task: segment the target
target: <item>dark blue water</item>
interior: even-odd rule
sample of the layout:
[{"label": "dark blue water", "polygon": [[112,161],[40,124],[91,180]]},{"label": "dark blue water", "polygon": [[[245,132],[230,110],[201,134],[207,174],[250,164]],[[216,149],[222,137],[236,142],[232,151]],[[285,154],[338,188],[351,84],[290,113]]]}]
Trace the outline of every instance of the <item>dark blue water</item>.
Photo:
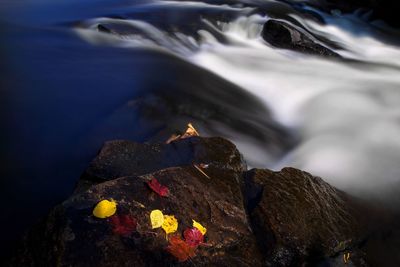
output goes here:
[{"label": "dark blue water", "polygon": [[[146,8],[135,9],[134,5],[123,5],[124,1],[68,1],[53,3],[49,1],[30,1],[15,3],[10,1],[1,4],[0,34],[1,38],[1,121],[1,133],[0,166],[2,208],[1,219],[5,230],[2,235],[1,250],[6,253],[25,229],[45,214],[51,207],[65,199],[72,191],[80,175],[105,141],[113,139],[146,140],[173,124],[168,118],[149,120],[144,119],[132,101],[155,92],[166,95],[176,95],[175,100],[182,96],[181,103],[192,101],[206,103],[211,108],[217,105],[206,100],[200,101],[190,94],[207,87],[227,89],[232,97],[240,90],[226,82],[167,54],[146,49],[129,50],[120,48],[91,45],[81,39],[74,31],[72,26],[84,19],[108,14],[112,16],[122,15],[128,10],[140,10],[139,15],[146,12]],[[186,96],[176,91],[187,91]],[[235,127],[241,127],[240,120]],[[180,127],[187,122],[182,120]]]},{"label": "dark blue water", "polygon": [[64,5],[41,5],[29,7],[16,7],[12,5],[3,10],[3,21],[0,25],[2,50],[1,71],[1,166],[0,171],[2,208],[1,219],[6,230],[2,235],[2,246],[10,246],[8,241],[16,239],[26,227],[46,213],[49,208],[67,197],[82,172],[105,140],[119,138],[142,140],[154,130],[141,125],[133,112],[126,112],[122,110],[129,101],[148,88],[156,88],[165,74],[157,71],[166,59],[145,51],[131,51],[120,49],[90,46],[75,35],[70,28],[58,23],[73,22],[79,18],[90,16],[96,13],[97,8],[104,7],[100,2],[86,6],[80,1]]}]

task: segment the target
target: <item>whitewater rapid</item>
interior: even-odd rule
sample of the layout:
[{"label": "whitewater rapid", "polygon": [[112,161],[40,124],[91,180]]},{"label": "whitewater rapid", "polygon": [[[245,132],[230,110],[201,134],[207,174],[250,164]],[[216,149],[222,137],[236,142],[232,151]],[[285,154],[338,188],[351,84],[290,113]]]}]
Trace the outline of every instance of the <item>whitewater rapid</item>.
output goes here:
[{"label": "whitewater rapid", "polygon": [[[318,12],[326,24],[319,23],[295,12],[284,14],[292,20],[286,21],[300,30],[311,32],[318,42],[338,53],[344,59],[330,59],[274,48],[262,39],[260,35],[264,23],[271,18],[268,14],[256,14],[255,8],[224,5],[214,5],[205,3],[164,1],[147,4],[153,8],[174,8],[174,12],[191,9],[211,10],[234,13],[233,19],[226,21],[201,18],[194,34],[165,30],[144,19],[119,19],[103,17],[87,20],[79,24],[74,31],[85,40],[95,45],[109,45],[133,49],[148,49],[169,54],[212,72],[257,97],[270,111],[274,120],[297,136],[298,142],[279,157],[272,156],[260,142],[256,143],[237,133],[229,135],[243,153],[251,167],[266,167],[278,170],[284,166],[292,166],[320,176],[333,185],[348,192],[364,197],[374,197],[383,198],[387,194],[396,192],[400,184],[400,49],[386,39],[380,23],[367,22],[362,14],[327,14]],[[119,33],[111,35],[97,31],[99,24],[119,25],[120,28],[135,29],[135,33]],[[331,42],[323,43],[324,38]]]}]

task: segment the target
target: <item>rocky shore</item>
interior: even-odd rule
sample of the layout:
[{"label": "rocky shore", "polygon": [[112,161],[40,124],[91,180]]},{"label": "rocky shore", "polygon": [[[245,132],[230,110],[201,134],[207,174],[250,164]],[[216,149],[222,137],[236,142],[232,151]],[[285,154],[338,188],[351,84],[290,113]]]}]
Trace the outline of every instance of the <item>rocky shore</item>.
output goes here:
[{"label": "rocky shore", "polygon": [[[259,169],[248,170],[239,152],[230,141],[218,137],[185,136],[163,143],[141,144],[129,141],[118,140],[107,142],[79,180],[75,192],[66,200],[51,211],[47,217],[26,235],[18,252],[10,262],[10,266],[240,266],[369,266],[369,251],[375,247],[367,247],[369,233],[374,231],[371,222],[375,218],[384,221],[385,217],[358,200],[332,187],[320,178],[293,168],[285,168],[278,172]],[[175,232],[167,235],[161,228],[153,229],[149,214],[154,210],[159,210],[176,218],[178,226]],[[199,222],[207,229],[200,242],[193,247],[187,246],[187,230],[192,228],[192,220]],[[93,208],[102,200],[113,200],[117,204],[115,214],[106,218],[94,217]],[[163,194],[148,183],[155,180],[165,189]],[[180,245],[172,244],[172,240],[180,240]]]}]

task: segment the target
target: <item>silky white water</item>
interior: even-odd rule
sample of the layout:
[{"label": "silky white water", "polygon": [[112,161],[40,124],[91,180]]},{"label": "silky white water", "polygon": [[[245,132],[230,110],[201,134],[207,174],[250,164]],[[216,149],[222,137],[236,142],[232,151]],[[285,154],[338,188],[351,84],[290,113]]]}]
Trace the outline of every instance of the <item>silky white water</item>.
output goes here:
[{"label": "silky white water", "polygon": [[[226,34],[239,44],[226,46],[209,42],[201,52],[194,55],[191,60],[204,67],[239,85],[262,99],[273,112],[277,121],[300,133],[301,142],[273,167],[279,169],[284,166],[293,166],[323,177],[332,184],[342,189],[356,193],[375,192],[396,185],[400,180],[400,73],[398,65],[400,61],[400,50],[380,42],[370,37],[359,37],[334,26],[323,27],[307,22],[349,50],[336,52],[347,58],[356,58],[361,61],[353,64],[298,54],[294,52],[272,49],[264,44],[264,41],[239,27],[249,25],[248,20],[262,21],[253,18],[245,19],[241,18],[235,22],[225,26]],[[257,167],[262,166],[262,159],[258,158]]]},{"label": "silky white water", "polygon": [[[282,157],[273,158],[264,146],[255,143],[238,134],[231,134],[232,139],[244,155],[250,166],[271,168],[277,170],[285,166],[292,166],[322,177],[331,184],[348,192],[364,197],[377,197],[383,199],[386,194],[396,191],[400,183],[400,48],[381,39],[383,35],[374,24],[365,22],[362,16],[320,13],[327,24],[320,24],[294,13],[287,16],[296,21],[315,36],[328,39],[342,49],[333,48],[328,44],[323,44],[342,56],[344,60],[324,58],[271,47],[260,36],[263,24],[270,19],[268,15],[251,14],[252,8],[233,7],[225,5],[214,6],[210,4],[170,1],[152,5],[172,6],[176,9],[189,7],[236,11],[239,15],[230,22],[216,20],[202,19],[196,33],[199,38],[176,31],[172,34],[145,21],[139,20],[100,18],[89,20],[79,26],[76,31],[82,38],[94,44],[111,45],[133,49],[140,47],[168,53],[206,69],[239,86],[257,97],[270,109],[274,120],[299,136],[299,142]],[[140,29],[139,33],[122,35],[111,35],[94,31],[99,23],[117,23]]]}]

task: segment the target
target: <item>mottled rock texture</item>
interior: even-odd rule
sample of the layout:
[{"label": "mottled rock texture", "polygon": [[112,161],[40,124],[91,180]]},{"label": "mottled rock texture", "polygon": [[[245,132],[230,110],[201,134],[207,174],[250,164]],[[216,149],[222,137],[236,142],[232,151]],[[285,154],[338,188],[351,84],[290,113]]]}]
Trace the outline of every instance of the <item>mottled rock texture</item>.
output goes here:
[{"label": "mottled rock texture", "polygon": [[[360,226],[360,211],[354,199],[330,186],[320,178],[293,168],[286,168],[279,172],[267,170],[255,170],[247,171],[241,155],[233,144],[222,138],[191,137],[166,144],[141,144],[123,140],[107,142],[82,176],[77,188],[71,197],[53,209],[46,218],[26,235],[18,252],[13,258],[10,266],[44,267],[51,266],[205,266],[340,266],[344,264],[343,257],[346,253],[351,252],[347,266],[367,266],[365,252],[361,248],[366,229]],[[182,236],[184,230],[192,226],[192,218],[207,228],[205,243],[197,248],[194,255],[181,263],[167,251],[168,243],[165,233],[161,228],[152,229],[149,216],[153,209],[158,209],[167,215],[173,215],[179,220],[179,227],[175,235]],[[92,209],[102,199],[113,199],[118,203],[116,216],[129,216],[137,223],[135,229],[124,235],[115,232],[112,218],[100,219],[93,216]],[[152,190],[146,183],[154,177],[169,190],[169,196],[162,197]]]},{"label": "mottled rock texture", "polygon": [[273,46],[280,48],[293,50],[299,52],[309,54],[317,55],[327,57],[341,57],[331,50],[326,47],[322,45],[318,44],[318,40],[314,40],[312,36],[304,31],[301,31],[293,26],[285,22],[271,19],[267,21],[264,25],[262,30],[261,35],[263,39]]},{"label": "mottled rock texture", "polygon": [[[360,230],[353,212],[342,192],[335,189],[320,178],[294,168],[285,168],[278,172],[274,172],[267,170],[252,170],[247,173],[246,178],[250,207],[249,211],[252,225],[263,251],[267,256],[267,261],[280,266],[297,266],[304,262],[314,262],[322,261],[326,258],[332,257],[357,243]],[[365,262],[361,261],[357,265],[364,266]]]},{"label": "mottled rock texture", "polygon": [[246,170],[246,166],[239,152],[232,143],[222,138],[216,137],[207,138],[191,137],[167,144],[161,143],[144,144],[123,140],[118,140],[106,142],[98,155],[91,163],[80,179],[77,189],[81,190],[89,185],[125,176],[141,175],[170,167],[181,166],[190,166],[193,164],[210,164],[217,168],[225,170],[231,170],[239,173]]}]

